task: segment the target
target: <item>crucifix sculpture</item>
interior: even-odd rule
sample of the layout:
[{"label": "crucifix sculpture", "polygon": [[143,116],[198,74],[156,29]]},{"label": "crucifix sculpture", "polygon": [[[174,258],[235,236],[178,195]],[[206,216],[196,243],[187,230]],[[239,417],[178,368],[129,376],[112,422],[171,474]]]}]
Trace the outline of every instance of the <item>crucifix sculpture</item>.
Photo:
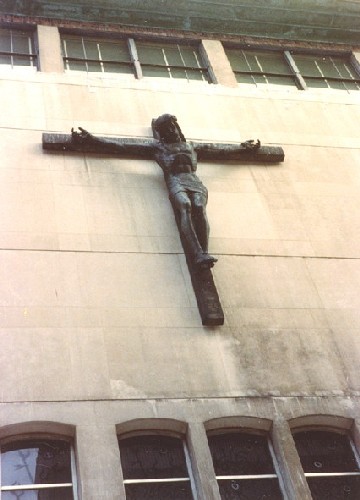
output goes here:
[{"label": "crucifix sculpture", "polygon": [[192,281],[203,325],[209,326],[222,325],[224,321],[224,316],[211,271],[217,259],[208,253],[209,225],[206,213],[208,194],[207,189],[197,176],[197,160],[228,160],[266,162],[280,162],[284,160],[284,153],[281,147],[261,146],[260,141],[249,140],[239,144],[187,142],[174,115],[165,114],[152,121],[152,130],[154,139],[122,138],[110,138],[96,137],[79,126],[79,133],[72,128],[71,135],[43,133],[43,146],[44,150],[71,151],[86,153],[104,153],[119,156],[134,156],[155,160],[162,169],[169,196],[174,212]]}]

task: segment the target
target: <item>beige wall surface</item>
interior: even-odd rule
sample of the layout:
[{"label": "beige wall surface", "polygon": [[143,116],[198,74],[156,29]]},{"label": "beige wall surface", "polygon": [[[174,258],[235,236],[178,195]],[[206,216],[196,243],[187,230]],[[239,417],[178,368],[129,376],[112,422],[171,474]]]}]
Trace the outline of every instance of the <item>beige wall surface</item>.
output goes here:
[{"label": "beige wall surface", "polygon": [[[248,91],[208,85],[103,80],[82,76],[34,74],[26,79],[10,75],[0,79],[2,97],[0,191],[0,285],[1,401],[54,401],[118,399],[231,397],[242,396],[359,395],[360,323],[360,141],[358,130],[360,103],[358,96],[336,92],[284,92]],[[201,163],[198,174],[209,189],[210,250],[220,259],[213,271],[225,314],[225,326],[213,328],[202,327],[163,177],[155,162],[93,155],[42,152],[41,132],[69,132],[72,126],[82,126],[100,135],[150,136],[150,119],[166,112],[176,114],[186,138],[234,142],[259,137],[264,143],[283,145],[286,157],[282,165]]]}]

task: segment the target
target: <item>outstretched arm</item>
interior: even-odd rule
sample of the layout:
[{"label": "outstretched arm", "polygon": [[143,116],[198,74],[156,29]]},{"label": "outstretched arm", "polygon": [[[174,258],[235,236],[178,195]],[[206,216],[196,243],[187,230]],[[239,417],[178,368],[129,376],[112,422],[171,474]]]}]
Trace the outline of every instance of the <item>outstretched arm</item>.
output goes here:
[{"label": "outstretched arm", "polygon": [[249,140],[238,144],[224,143],[208,143],[192,142],[193,145],[198,155],[199,160],[240,160],[249,161],[276,162],[284,161],[284,152],[281,147],[261,146],[260,141]]},{"label": "outstretched arm", "polygon": [[137,156],[145,156],[147,157],[152,156],[154,149],[154,141],[152,140],[133,138],[114,138],[110,139],[102,137],[97,137],[81,127],[78,127],[80,132],[75,131],[73,127],[71,130],[71,142],[74,147],[84,151],[98,151],[102,153],[116,154],[125,155],[129,154]]},{"label": "outstretched arm", "polygon": [[43,148],[47,150],[70,151],[109,154],[117,156],[130,156],[152,159],[154,154],[154,150],[157,142],[152,139],[126,138],[111,138],[97,137],[80,127],[78,132],[71,128],[71,135],[65,134],[57,134],[43,133]]}]

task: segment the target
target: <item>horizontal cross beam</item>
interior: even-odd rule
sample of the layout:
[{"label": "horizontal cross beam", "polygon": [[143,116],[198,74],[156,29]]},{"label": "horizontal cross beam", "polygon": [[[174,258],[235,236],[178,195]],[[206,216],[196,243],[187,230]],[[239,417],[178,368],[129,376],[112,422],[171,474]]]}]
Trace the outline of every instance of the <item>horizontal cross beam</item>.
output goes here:
[{"label": "horizontal cross beam", "polygon": [[[88,143],[86,146],[75,143],[70,134],[43,133],[43,149],[50,151],[67,151],[109,154],[131,156],[148,159],[154,159],[154,150],[153,148],[157,141],[153,139],[139,138],[111,138],[99,137],[100,140],[110,140],[115,146]],[[233,144],[190,141],[197,153],[199,160],[212,161],[232,160],[237,161],[250,161],[256,163],[275,163],[284,161],[284,152],[282,148],[277,146],[262,146],[255,150],[248,150],[244,149],[236,153],[231,152],[231,148]]]}]

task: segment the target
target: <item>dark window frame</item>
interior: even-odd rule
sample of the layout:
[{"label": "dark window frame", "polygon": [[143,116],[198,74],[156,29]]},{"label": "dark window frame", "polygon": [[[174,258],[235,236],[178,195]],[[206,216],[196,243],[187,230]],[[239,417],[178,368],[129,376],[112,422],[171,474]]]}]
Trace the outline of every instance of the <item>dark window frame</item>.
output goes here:
[{"label": "dark window frame", "polygon": [[[262,45],[256,46],[249,44],[243,45],[223,43],[225,51],[229,50],[234,51],[246,51],[253,52],[255,56],[258,53],[266,53],[282,56],[284,61],[289,68],[289,73],[285,74],[284,73],[261,71],[240,71],[232,69],[235,75],[239,74],[259,76],[291,77],[294,79],[295,86],[300,90],[306,90],[309,88],[306,82],[306,78],[321,81],[327,80],[337,82],[358,84],[358,90],[360,90],[360,69],[359,65],[354,59],[353,53],[349,51],[344,52],[338,51],[322,51],[318,49],[297,49],[284,47],[278,48],[271,46]],[[357,76],[357,78],[336,77],[322,76],[313,76],[305,75],[300,71],[296,62],[296,56],[308,56],[328,58],[341,58],[344,62],[348,63],[352,70]],[[351,91],[348,89],[344,88],[344,90]],[[242,85],[238,82],[240,87]]]},{"label": "dark window frame", "polygon": [[[186,72],[197,72],[201,77],[202,81],[208,83],[212,83],[210,76],[209,69],[204,63],[199,48],[200,40],[182,40],[175,38],[170,39],[161,37],[149,37],[129,35],[122,35],[110,34],[102,35],[93,32],[89,33],[82,33],[65,30],[60,31],[62,53],[65,69],[69,70],[68,66],[70,62],[97,63],[104,64],[108,63],[126,66],[132,69],[131,72],[136,79],[151,78],[143,75],[143,69],[150,68],[164,70],[169,74],[170,79],[179,80],[185,80],[189,82],[193,82],[197,80],[188,77]],[[96,59],[92,59],[84,57],[74,57],[63,52],[63,40],[67,38],[81,40],[84,47],[84,40],[103,42],[110,42],[114,43],[119,42],[126,43],[129,55],[129,61],[120,61]],[[140,45],[162,45],[164,49],[178,47],[180,52],[181,47],[191,47],[195,49],[196,53],[197,65],[182,65],[168,64],[165,56],[163,64],[156,63],[142,62],[138,54],[137,42]],[[186,78],[179,78],[172,75],[172,70],[180,70],[185,72]],[[102,66],[102,70],[96,73],[106,74],[110,75],[114,73],[104,71]]]},{"label": "dark window frame", "polygon": [[[157,429],[153,430],[149,429],[140,429],[122,433],[117,435],[119,450],[121,459],[121,441],[131,438],[138,438],[151,436],[164,437],[176,438],[180,444],[181,443],[184,454],[184,459],[188,477],[161,478],[163,479],[155,478],[144,478],[130,479],[124,477],[123,482],[124,485],[145,484],[156,483],[167,484],[165,483],[184,482],[189,483],[193,499],[197,498],[195,481],[192,466],[191,459],[186,440],[186,436],[171,430],[161,430]],[[120,460],[122,469],[124,469],[122,459]]]},{"label": "dark window frame", "polygon": [[[297,453],[299,456],[304,475],[310,487],[309,479],[323,478],[324,480],[329,479],[329,480],[344,477],[360,477],[360,454],[353,439],[351,430],[326,426],[301,426],[297,428],[292,428],[292,433],[296,446],[295,436],[304,433],[322,433],[320,432],[346,437],[351,451],[353,455],[353,459],[359,471],[351,471],[321,472],[310,472],[305,469],[301,459],[301,455],[296,445]],[[341,463],[339,460],[339,469],[341,469]],[[314,466],[317,467],[317,465],[314,461]]]},{"label": "dark window frame", "polygon": [[[2,63],[1,62],[0,67],[5,66],[10,66],[13,71],[14,68],[18,69],[31,68],[34,70],[38,70],[38,59],[37,46],[36,31],[35,27],[28,27],[24,26],[18,27],[3,25],[0,24],[0,32],[8,32],[9,36],[10,46],[10,50],[0,50],[0,57],[3,56],[10,57],[10,64]],[[28,52],[17,51],[13,49],[14,42],[12,37],[17,34],[27,36],[28,40]],[[20,65],[13,62],[16,57],[26,59],[31,64],[24,65]]]},{"label": "dark window frame", "polygon": [[[217,428],[207,431],[208,438],[212,436],[217,436],[233,434],[242,434],[248,436],[258,436],[265,439],[271,460],[271,464],[274,470],[274,473],[264,474],[235,474],[223,475],[217,474],[214,467],[215,476],[218,482],[221,481],[251,481],[271,479],[276,479],[278,484],[279,489],[283,497],[286,498],[285,493],[285,489],[274,447],[271,440],[270,433],[260,429],[236,427],[232,427],[230,428]],[[209,446],[210,453],[212,456],[210,445]]]},{"label": "dark window frame", "polygon": [[[9,436],[2,439],[0,443],[0,497],[2,492],[38,490],[54,489],[59,490],[62,488],[71,488],[72,495],[74,500],[78,500],[78,486],[76,460],[73,439],[67,436],[49,433],[35,432],[37,433],[28,433]],[[71,483],[31,483],[11,485],[2,485],[2,474],[1,472],[3,447],[13,444],[19,445],[19,450],[22,443],[26,446],[28,444],[37,441],[60,442],[69,444],[71,476]]]}]

